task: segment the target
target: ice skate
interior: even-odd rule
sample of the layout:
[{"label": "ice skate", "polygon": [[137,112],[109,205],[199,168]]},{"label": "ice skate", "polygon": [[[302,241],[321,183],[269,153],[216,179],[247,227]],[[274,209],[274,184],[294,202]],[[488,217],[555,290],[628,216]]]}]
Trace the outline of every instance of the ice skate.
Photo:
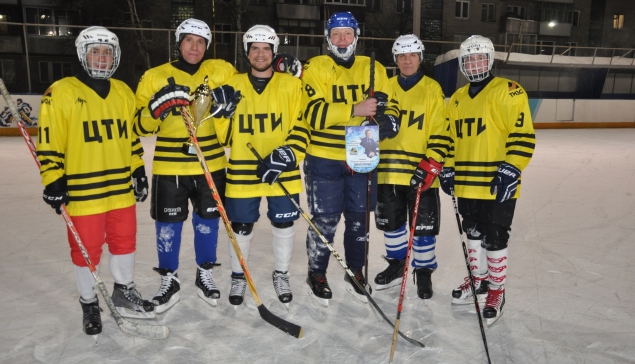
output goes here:
[{"label": "ice skate", "polygon": [[214,281],[212,274],[212,268],[216,265],[213,263],[206,263],[201,264],[201,266],[197,268],[197,273],[195,283],[196,287],[198,287],[197,294],[201,299],[209,304],[213,307],[217,307],[217,301],[220,297],[220,292]]},{"label": "ice skate", "polygon": [[279,299],[284,305],[287,310],[289,309],[289,303],[292,301],[293,297],[290,286],[289,280],[289,276],[288,272],[282,272],[273,270],[272,276],[274,288]]},{"label": "ice skate", "polygon": [[[346,288],[348,292],[352,294],[363,303],[368,303],[368,299],[363,290],[360,290],[358,286],[356,285],[348,274],[349,273],[345,273],[344,279],[346,283]],[[363,287],[366,287],[366,281],[363,275],[361,268],[356,270],[352,270],[355,277]]]},{"label": "ice skate", "polygon": [[232,274],[231,277],[231,288],[229,298],[230,303],[234,306],[234,310],[236,310],[238,306],[242,304],[244,299],[244,296],[247,284],[246,279],[244,275],[240,275]]},{"label": "ice skate", "polygon": [[431,281],[431,276],[435,269],[427,268],[415,268],[413,272],[413,279],[417,285],[417,294],[419,298],[423,299],[426,304],[428,299],[432,298],[433,294],[432,282]]},{"label": "ice skate", "polygon": [[152,302],[155,306],[155,311],[157,314],[161,314],[179,302],[180,298],[180,281],[177,274],[168,268],[152,268],[161,275],[161,285]]},{"label": "ice skate", "polygon": [[326,272],[322,273],[309,271],[308,276],[306,281],[309,286],[310,287],[308,291],[311,296],[319,302],[322,306],[327,307],[329,306],[329,301],[332,297],[332,292],[327,281]]},{"label": "ice skate", "polygon": [[[456,289],[452,291],[452,298],[453,296],[452,304],[461,305],[473,304],[473,296],[471,288],[470,283],[469,277],[466,277],[463,284],[462,284]],[[477,297],[479,304],[484,304],[487,297],[488,291],[488,286],[487,275],[479,276],[474,274],[473,276]]]},{"label": "ice skate", "polygon": [[374,280],[376,284],[376,290],[382,290],[402,284],[404,268],[405,263],[405,259],[400,261],[400,260],[393,258],[389,258],[382,255],[383,258],[388,262],[389,266],[383,271],[377,274]]},{"label": "ice skate", "polygon": [[118,312],[124,317],[146,319],[155,318],[154,306],[152,302],[143,299],[135,287],[135,284],[132,282],[126,285],[115,283],[112,296],[112,300]]},{"label": "ice skate", "polygon": [[80,297],[79,301],[82,307],[83,315],[83,331],[88,335],[92,336],[96,343],[100,333],[102,332],[102,325],[100,313],[102,311],[99,306],[99,302],[97,296],[91,301],[86,301]]},{"label": "ice skate", "polygon": [[490,285],[488,291],[487,299],[483,313],[483,317],[487,319],[487,325],[492,325],[503,313],[503,309],[505,302],[505,291],[504,286],[496,286]]}]

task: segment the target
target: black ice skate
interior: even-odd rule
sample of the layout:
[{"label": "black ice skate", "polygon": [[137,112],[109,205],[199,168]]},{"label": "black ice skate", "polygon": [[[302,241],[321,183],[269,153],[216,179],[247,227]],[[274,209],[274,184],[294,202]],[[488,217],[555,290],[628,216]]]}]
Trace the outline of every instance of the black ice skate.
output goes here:
[{"label": "black ice skate", "polygon": [[[360,289],[353,281],[349,275],[345,273],[344,279],[346,283],[346,288],[348,292],[352,294],[363,303],[368,303],[368,299],[363,290]],[[363,287],[366,287],[366,281],[361,268],[357,269],[351,269],[355,277]]]},{"label": "black ice skate", "polygon": [[376,284],[376,290],[381,290],[389,288],[394,286],[401,285],[403,278],[404,267],[405,263],[405,259],[400,261],[400,260],[394,258],[390,258],[382,255],[383,258],[388,262],[389,266],[383,271],[377,274],[374,280]]},{"label": "black ice skate", "polygon": [[83,331],[88,335],[93,336],[94,340],[97,341],[98,336],[102,331],[102,325],[100,313],[102,311],[99,306],[99,302],[97,296],[91,301],[86,301],[80,297],[79,301],[82,307],[83,315]]},{"label": "black ice skate", "polygon": [[292,301],[293,297],[290,286],[289,280],[289,276],[288,272],[282,272],[273,270],[272,276],[274,288],[279,299],[285,306],[288,310],[290,301]]},{"label": "black ice skate", "polygon": [[126,285],[114,283],[114,288],[112,296],[112,300],[117,311],[124,317],[146,319],[155,318],[154,306],[152,302],[143,299],[139,293],[135,288],[135,284],[132,282]]},{"label": "black ice skate", "polygon": [[329,301],[332,297],[332,292],[327,281],[326,272],[322,273],[318,272],[313,272],[309,270],[308,272],[308,276],[306,281],[310,288],[308,293],[319,302],[323,306],[328,308]]},{"label": "black ice skate", "polygon": [[180,299],[180,281],[177,274],[170,269],[166,268],[152,268],[161,275],[161,284],[155,296],[152,301],[155,307],[155,311],[157,314],[161,314],[176,304]]},{"label": "black ice skate", "polygon": [[[469,277],[465,277],[464,282],[456,289],[452,291],[452,298],[453,296],[452,304],[463,305],[469,304],[473,304],[472,291],[471,289]],[[479,304],[484,304],[488,293],[488,285],[487,274],[482,276],[477,275],[473,274],[474,283]]]},{"label": "black ice skate", "polygon": [[431,276],[435,269],[427,268],[415,268],[413,272],[413,279],[417,285],[417,293],[418,297],[425,300],[430,299],[433,295],[433,291],[431,279]]},{"label": "black ice skate", "polygon": [[483,313],[483,317],[487,319],[487,324],[492,325],[503,313],[503,307],[505,303],[505,291],[504,286],[496,286],[490,285],[488,291],[487,299]]},{"label": "black ice skate", "polygon": [[243,304],[243,299],[245,292],[247,283],[244,275],[239,275],[231,274],[231,288],[229,298],[230,303],[234,306],[235,311],[237,306]]},{"label": "black ice skate", "polygon": [[217,301],[220,297],[220,292],[214,281],[212,274],[212,268],[218,264],[212,263],[207,262],[202,264],[197,269],[197,273],[196,277],[195,284],[198,288],[197,292],[199,297],[212,306],[216,308]]}]

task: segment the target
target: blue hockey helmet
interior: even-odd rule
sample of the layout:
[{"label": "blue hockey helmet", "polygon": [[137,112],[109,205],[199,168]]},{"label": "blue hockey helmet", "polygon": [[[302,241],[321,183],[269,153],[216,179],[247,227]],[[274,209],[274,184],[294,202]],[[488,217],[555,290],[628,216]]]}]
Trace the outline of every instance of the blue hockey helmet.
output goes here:
[{"label": "blue hockey helmet", "polygon": [[[327,20],[325,31],[325,35],[329,48],[333,55],[344,60],[349,59],[355,52],[356,45],[360,31],[358,23],[354,16],[349,12],[336,12]],[[345,48],[339,48],[332,44],[330,37],[331,30],[337,28],[350,28],[354,30],[355,34],[354,40],[350,45]]]}]

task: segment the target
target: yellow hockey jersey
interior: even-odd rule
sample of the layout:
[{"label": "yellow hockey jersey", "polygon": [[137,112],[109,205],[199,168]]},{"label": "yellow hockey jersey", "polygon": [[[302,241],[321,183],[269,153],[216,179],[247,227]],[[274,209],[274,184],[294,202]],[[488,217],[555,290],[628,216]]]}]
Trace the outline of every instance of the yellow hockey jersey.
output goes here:
[{"label": "yellow hockey jersey", "polygon": [[[307,149],[308,154],[319,157],[334,160],[346,160],[345,149],[345,125],[360,125],[366,117],[352,117],[353,105],[361,102],[367,97],[370,81],[370,58],[365,56],[356,56],[353,65],[349,68],[339,65],[329,55],[321,55],[313,58],[306,62],[302,79],[303,85],[304,115],[310,134],[310,143]],[[375,62],[374,79],[375,92],[380,91],[388,95],[389,100],[386,111],[387,115],[399,116],[399,109],[397,101],[393,98],[393,92],[385,69],[379,62]]]},{"label": "yellow hockey jersey", "polygon": [[[425,76],[411,88],[405,91],[399,84],[397,75],[390,80],[395,97],[399,101],[401,124],[399,132],[395,138],[387,138],[380,142],[380,161],[377,169],[378,173],[378,183],[383,184],[409,185],[414,172],[424,155],[438,162],[443,162],[449,152],[451,140],[447,126],[445,97],[439,84],[434,80]],[[435,180],[432,186],[434,188],[439,186],[439,181]]]},{"label": "yellow hockey jersey", "polygon": [[139,167],[143,166],[143,150],[138,138],[131,130],[135,113],[134,94],[126,84],[114,79],[110,79],[110,90],[106,98],[102,99],[95,91],[74,77],[67,77],[54,83],[45,93],[41,101],[37,145],[37,153],[41,166],[40,172],[44,187],[66,175],[69,198],[68,211],[71,216],[80,216],[97,214],[134,205],[135,199],[131,183],[131,173]]},{"label": "yellow hockey jersey", "polygon": [[[497,196],[490,194],[490,184],[498,167],[503,161],[513,165],[522,171],[529,163],[535,149],[535,134],[526,91],[516,82],[495,76],[473,99],[469,94],[469,84],[456,91],[448,104],[449,125],[453,146],[450,157],[446,160],[445,167],[455,167],[455,196],[474,199],[493,200]],[[519,184],[515,198],[520,197],[521,186]]]},{"label": "yellow hockey jersey", "polygon": [[[273,76],[261,94],[257,93],[251,83],[247,74],[234,75],[227,84],[241,91],[242,97],[232,118],[215,118],[215,125],[219,141],[226,147],[231,147],[226,186],[226,197],[245,198],[265,196],[281,196],[285,194],[278,184],[262,183],[256,175],[256,169],[259,162],[246,145],[249,141],[263,158],[270,154],[274,149],[282,145],[287,145],[293,148],[298,162],[303,159],[306,148],[308,132],[302,122],[302,85],[299,79],[288,74],[274,72]],[[279,179],[291,194],[302,192],[302,183],[299,168],[293,171],[281,173]]]},{"label": "yellow hockey jersey", "polygon": [[[134,131],[141,136],[148,136],[157,133],[157,138],[153,162],[153,175],[202,175],[203,171],[196,155],[187,155],[181,152],[183,144],[188,141],[189,135],[185,124],[179,111],[173,111],[164,121],[152,118],[148,109],[148,102],[156,92],[168,84],[168,78],[173,77],[176,84],[190,87],[191,93],[204,82],[205,77],[208,76],[208,86],[212,89],[225,84],[229,78],[237,72],[231,64],[223,60],[205,60],[193,76],[179,69],[168,63],[148,70],[142,77],[137,88],[136,95],[137,114],[135,120]],[[228,165],[224,150],[218,141],[212,120],[208,119],[198,127],[196,135],[208,165],[211,172],[223,169]]]}]

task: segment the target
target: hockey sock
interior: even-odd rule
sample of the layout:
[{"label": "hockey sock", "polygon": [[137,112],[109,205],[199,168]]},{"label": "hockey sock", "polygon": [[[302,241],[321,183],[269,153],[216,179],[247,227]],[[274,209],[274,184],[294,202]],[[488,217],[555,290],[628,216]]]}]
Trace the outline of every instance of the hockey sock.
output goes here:
[{"label": "hockey sock", "polygon": [[196,262],[199,266],[202,264],[207,262],[212,263],[216,263],[217,259],[217,248],[219,225],[220,218],[209,219],[205,219],[193,212],[192,221],[194,229],[194,243]]},{"label": "hockey sock", "polygon": [[412,254],[413,253],[412,267],[419,268],[427,268],[436,269],[438,266],[435,254],[436,236],[415,236],[413,240]]},{"label": "hockey sock", "polygon": [[[308,229],[307,233],[306,244],[308,259],[309,270],[313,272],[326,272],[330,256],[330,252],[326,245],[322,241],[313,229]],[[332,214],[328,215],[314,215],[312,221],[323,235],[326,240],[332,245],[334,244],[334,237],[337,226],[340,220],[341,215],[337,214]]]},{"label": "hockey sock", "polygon": [[[92,290],[95,284],[95,280],[89,268],[87,267],[81,267],[74,264],[74,269],[78,290],[82,299],[86,302],[91,302],[96,297],[96,293]],[[98,265],[94,268],[98,269]]]},{"label": "hockey sock", "polygon": [[481,246],[482,240],[473,240],[468,238],[467,243],[468,251],[468,255],[470,262],[470,268],[474,274],[481,276],[486,275],[487,273],[486,250]]},{"label": "hockey sock", "polygon": [[288,272],[293,249],[295,231],[295,227],[293,226],[286,228],[279,228],[272,226],[273,240],[272,242],[274,255],[274,270],[281,272]]},{"label": "hockey sock", "polygon": [[173,272],[177,270],[179,265],[179,254],[181,242],[181,235],[183,224],[183,222],[170,223],[155,221],[157,249],[159,264],[159,268],[167,268],[172,270]]},{"label": "hockey sock", "polygon": [[[253,238],[253,232],[248,235],[234,234],[234,235],[239,246],[245,262],[249,261],[248,260],[251,239]],[[243,270],[238,259],[235,251],[230,240],[229,243],[229,250],[231,267],[234,274],[243,274]]]},{"label": "hockey sock", "polygon": [[491,285],[500,286],[506,284],[507,273],[508,257],[507,252],[507,248],[503,248],[505,249],[494,251],[487,251],[487,257],[489,272],[489,281]]},{"label": "hockey sock", "polygon": [[345,222],[344,245],[346,261],[350,266],[352,268],[362,268],[365,264],[365,243],[366,239],[365,234],[365,212],[356,212],[344,211]]},{"label": "hockey sock", "polygon": [[129,283],[133,282],[134,278],[134,253],[128,253],[130,254],[116,255],[111,255],[109,263],[110,270],[116,284],[128,285]]},{"label": "hockey sock", "polygon": [[407,252],[408,238],[407,234],[406,223],[404,223],[398,230],[392,231],[384,231],[384,241],[387,254],[385,255],[389,258],[393,258],[400,261],[404,259]]}]

